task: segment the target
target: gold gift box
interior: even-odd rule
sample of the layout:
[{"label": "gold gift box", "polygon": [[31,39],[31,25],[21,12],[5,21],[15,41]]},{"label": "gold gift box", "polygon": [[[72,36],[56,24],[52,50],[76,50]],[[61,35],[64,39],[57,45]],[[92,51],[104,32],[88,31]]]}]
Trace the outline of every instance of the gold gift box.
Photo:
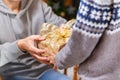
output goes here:
[{"label": "gold gift box", "polygon": [[[41,26],[40,35],[45,38],[45,40],[40,42],[38,42],[38,48],[42,49],[46,48],[56,54],[59,50],[60,51],[61,48],[65,46],[65,45],[68,41],[72,31],[72,27],[75,21],[73,18],[72,20],[69,20],[66,24],[65,22],[64,27],[59,27],[55,25],[47,23],[45,23]],[[44,53],[43,56],[49,56],[49,54],[48,53]]]}]

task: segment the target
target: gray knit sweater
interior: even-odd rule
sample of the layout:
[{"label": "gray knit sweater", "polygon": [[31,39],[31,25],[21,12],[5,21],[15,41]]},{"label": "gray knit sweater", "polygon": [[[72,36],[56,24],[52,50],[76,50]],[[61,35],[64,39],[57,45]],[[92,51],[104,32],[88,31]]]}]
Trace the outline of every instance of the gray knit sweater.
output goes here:
[{"label": "gray knit sweater", "polygon": [[79,69],[78,71],[80,76],[82,80],[120,80],[120,0],[80,0],[80,6],[77,15],[77,19],[75,24],[73,28],[73,32],[66,46],[60,51],[56,57],[56,61],[58,68],[62,69],[63,68],[67,68],[72,66],[76,64],[79,64]]}]

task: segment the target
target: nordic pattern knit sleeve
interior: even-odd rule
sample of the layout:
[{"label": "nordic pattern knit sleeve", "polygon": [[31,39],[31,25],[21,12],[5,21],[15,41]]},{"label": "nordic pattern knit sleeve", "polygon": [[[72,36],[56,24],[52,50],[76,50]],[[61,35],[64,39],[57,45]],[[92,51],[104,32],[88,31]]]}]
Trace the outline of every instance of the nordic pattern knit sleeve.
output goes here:
[{"label": "nordic pattern knit sleeve", "polygon": [[91,54],[94,50],[96,46],[99,42],[100,39],[109,25],[111,19],[112,11],[112,2],[109,0],[98,0],[99,3],[103,3],[103,5],[105,1],[108,4],[104,6],[96,3],[97,0],[81,0],[80,2],[79,9],[78,11],[75,25],[73,27],[73,31],[71,36],[68,42],[64,48],[58,53],[55,59],[56,63],[58,67],[58,68],[62,69],[63,68],[67,68],[72,66],[76,64],[80,64],[86,60]]}]

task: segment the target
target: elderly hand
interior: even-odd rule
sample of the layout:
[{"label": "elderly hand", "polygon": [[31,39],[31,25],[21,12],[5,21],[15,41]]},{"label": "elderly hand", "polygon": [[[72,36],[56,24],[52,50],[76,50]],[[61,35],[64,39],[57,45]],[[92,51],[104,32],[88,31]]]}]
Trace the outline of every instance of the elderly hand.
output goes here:
[{"label": "elderly hand", "polygon": [[50,60],[49,62],[49,58],[41,56],[45,51],[44,49],[37,49],[39,48],[35,47],[35,43],[38,41],[42,41],[46,39],[44,39],[39,35],[33,35],[31,36],[30,36],[26,38],[19,40],[18,40],[17,44],[20,49],[20,50],[25,51],[29,53],[38,61],[42,63],[49,64]]}]

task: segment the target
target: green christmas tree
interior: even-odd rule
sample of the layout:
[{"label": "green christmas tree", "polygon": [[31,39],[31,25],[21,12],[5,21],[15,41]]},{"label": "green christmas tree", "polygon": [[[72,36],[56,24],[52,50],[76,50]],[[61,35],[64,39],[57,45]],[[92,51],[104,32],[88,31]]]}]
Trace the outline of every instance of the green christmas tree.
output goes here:
[{"label": "green christmas tree", "polygon": [[72,4],[69,6],[65,6],[64,4],[64,0],[48,0],[48,5],[50,5],[55,13],[60,16],[64,17],[64,18],[68,19],[68,20],[76,17],[77,7],[73,6]]}]

